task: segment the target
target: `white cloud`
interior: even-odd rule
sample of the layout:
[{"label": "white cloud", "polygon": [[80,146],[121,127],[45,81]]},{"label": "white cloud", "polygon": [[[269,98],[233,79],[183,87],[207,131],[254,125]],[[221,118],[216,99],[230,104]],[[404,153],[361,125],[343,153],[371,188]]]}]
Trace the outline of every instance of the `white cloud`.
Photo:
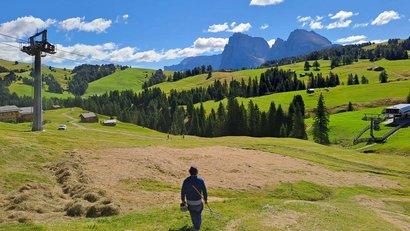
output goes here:
[{"label": "white cloud", "polygon": [[272,39],[268,41],[269,46],[271,47],[275,44],[276,40],[277,39]]},{"label": "white cloud", "polygon": [[312,30],[323,29],[324,26],[323,26],[321,21],[313,21],[315,20],[311,21],[309,25]]},{"label": "white cloud", "polygon": [[122,17],[124,21],[128,20],[129,16],[128,14],[124,14]]},{"label": "white cloud", "polygon": [[299,16],[297,17],[298,21],[302,23],[302,27],[303,27],[313,20],[312,17],[308,16],[302,17],[303,16]]},{"label": "white cloud", "polygon": [[368,37],[364,35],[354,35],[356,36],[351,36],[343,38],[341,38],[335,41],[338,43],[350,43],[355,42],[366,39]]},{"label": "white cloud", "polygon": [[231,24],[232,28],[227,30],[229,32],[237,33],[238,32],[245,32],[250,30],[252,26],[251,25],[250,23],[240,23],[239,25],[235,26],[237,24],[233,23]]},{"label": "white cloud", "polygon": [[356,15],[359,15],[359,13],[354,13],[350,11],[346,11],[342,10],[340,11],[333,15],[334,14],[329,14],[327,15],[331,18],[329,19],[338,20],[336,21],[331,23],[326,26],[326,29],[332,29],[341,28],[345,28],[350,26],[352,22],[352,20],[347,20],[350,18]]},{"label": "white cloud", "polygon": [[216,24],[209,26],[208,30],[206,31],[213,33],[215,33],[225,31],[228,29],[229,29],[228,23],[225,22],[224,24]]},{"label": "white cloud", "polygon": [[261,31],[262,30],[264,30],[270,27],[269,26],[268,24],[264,24],[260,26]]},{"label": "white cloud", "polygon": [[236,33],[237,32],[245,32],[251,29],[252,26],[251,25],[248,21],[248,23],[243,23],[237,24],[236,22],[232,22],[229,26],[227,22],[226,22],[222,24],[215,24],[208,27],[207,32],[215,33],[219,32],[223,32],[223,31]]},{"label": "white cloud", "polygon": [[355,28],[359,28],[366,27],[370,24],[368,23],[357,23],[352,27]]},{"label": "white cloud", "polygon": [[331,23],[325,27],[328,29],[344,28],[349,27],[352,22],[352,20],[348,20],[344,21],[338,21]]},{"label": "white cloud", "polygon": [[[31,35],[35,33],[37,29],[44,29],[57,22],[53,19],[49,19],[45,20],[45,21],[39,18],[36,18],[32,16],[26,16],[24,17],[20,17],[14,20],[6,22],[0,24],[0,33],[6,34],[11,36],[20,38],[25,37]],[[1,36],[0,37],[0,41],[14,41],[14,39],[6,39],[5,37]]]},{"label": "white cloud", "polygon": [[401,17],[396,11],[390,10],[392,11],[385,11],[379,14],[377,18],[376,18],[372,21],[371,25],[378,25],[378,26],[387,24],[392,21],[400,19]]},{"label": "white cloud", "polygon": [[74,18],[70,18],[63,21],[59,22],[59,27],[64,30],[67,31],[77,30],[80,31],[93,32],[100,33],[104,32],[111,26],[112,22],[113,21],[101,18],[94,19],[93,21],[89,22],[85,22],[84,20],[85,18],[76,17]]},{"label": "white cloud", "polygon": [[[151,50],[141,51],[134,47],[126,47],[120,48],[116,43],[108,43],[97,45],[77,44],[70,46],[64,46],[60,44],[56,44],[57,48],[57,53],[53,55],[48,55],[44,58],[44,62],[47,63],[60,64],[74,61],[74,63],[78,64],[90,62],[100,62],[104,60],[117,63],[120,62],[158,62],[164,60],[170,60],[180,58],[191,57],[206,54],[221,52],[230,39],[226,38],[217,38],[212,37],[208,38],[197,38],[190,47],[165,50]],[[19,49],[19,43],[13,42],[7,43],[16,47],[11,47],[0,43],[0,59],[10,60],[10,56],[14,60],[22,62],[26,62],[30,63],[32,61],[32,57],[23,53]],[[75,54],[80,54],[80,56]]]},{"label": "white cloud", "polygon": [[321,16],[316,16],[315,19],[310,16],[299,16],[297,17],[298,21],[302,23],[302,27],[305,27],[306,25],[310,25],[309,26],[312,30],[323,29],[324,25],[323,27],[321,20],[323,20],[323,17]]},{"label": "white cloud", "polygon": [[340,11],[334,15],[330,14],[329,15],[329,16],[331,19],[344,20],[353,16],[354,15],[353,12],[349,12],[345,11],[341,10],[343,11]]},{"label": "white cloud", "polygon": [[250,5],[257,6],[262,6],[273,5],[278,4],[283,2],[283,0],[251,0]]}]

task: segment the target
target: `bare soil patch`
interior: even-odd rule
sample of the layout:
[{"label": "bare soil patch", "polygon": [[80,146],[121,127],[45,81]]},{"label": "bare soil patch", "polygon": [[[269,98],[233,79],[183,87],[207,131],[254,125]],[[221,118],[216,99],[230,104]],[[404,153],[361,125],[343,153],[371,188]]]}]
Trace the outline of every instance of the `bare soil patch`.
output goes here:
[{"label": "bare soil patch", "polygon": [[[381,177],[365,173],[333,171],[318,165],[302,160],[286,156],[259,151],[225,147],[210,147],[186,149],[181,149],[161,147],[148,147],[144,148],[120,149],[107,150],[95,153],[89,154],[84,162],[84,172],[93,179],[94,183],[107,191],[117,199],[123,209],[128,210],[133,210],[161,204],[176,203],[179,199],[178,189],[184,179],[188,174],[187,170],[192,163],[199,167],[199,175],[204,176],[207,186],[213,189],[236,190],[245,190],[259,188],[284,182],[292,183],[302,180],[322,185],[335,186],[353,186],[360,185],[372,187],[389,188],[400,187],[398,183]],[[146,187],[147,179],[158,183],[154,184],[149,183],[151,187]]]},{"label": "bare soil patch", "polygon": [[410,216],[403,214],[386,210],[386,202],[396,201],[407,202],[409,201],[409,199],[387,198],[376,199],[365,196],[356,196],[355,199],[358,203],[367,208],[373,211],[380,217],[386,221],[392,224],[398,228],[402,230],[410,230]]}]

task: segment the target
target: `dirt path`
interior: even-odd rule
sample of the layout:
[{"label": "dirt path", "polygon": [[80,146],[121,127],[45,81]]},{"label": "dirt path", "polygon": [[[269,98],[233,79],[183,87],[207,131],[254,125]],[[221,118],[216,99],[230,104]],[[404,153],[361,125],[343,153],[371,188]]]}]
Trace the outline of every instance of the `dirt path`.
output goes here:
[{"label": "dirt path", "polygon": [[[122,206],[132,209],[150,206],[156,204],[177,203],[179,198],[178,192],[181,182],[187,175],[187,170],[191,164],[195,164],[199,167],[200,175],[204,176],[207,186],[213,189],[238,190],[245,190],[255,188],[262,188],[268,185],[274,185],[283,182],[294,182],[303,180],[323,185],[336,186],[351,186],[360,185],[372,187],[389,188],[400,187],[398,183],[381,177],[365,173],[333,171],[312,163],[294,158],[260,151],[223,147],[210,147],[186,149],[178,149],[162,147],[147,147],[145,148],[119,149],[106,150],[97,153],[87,154],[88,160],[85,167],[87,174],[91,176],[97,184],[106,189],[113,195],[117,195],[122,202]],[[152,184],[154,188],[148,189]]]}]

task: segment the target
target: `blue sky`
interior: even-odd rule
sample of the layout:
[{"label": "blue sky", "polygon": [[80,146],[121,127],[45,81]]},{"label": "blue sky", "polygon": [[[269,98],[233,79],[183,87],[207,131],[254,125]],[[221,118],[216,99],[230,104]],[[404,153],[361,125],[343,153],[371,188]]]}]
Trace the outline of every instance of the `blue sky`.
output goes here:
[{"label": "blue sky", "polygon": [[[49,41],[58,45],[58,50],[76,53],[89,57],[79,56],[60,51],[52,57],[45,58],[44,62],[49,65],[70,67],[86,62],[101,63],[105,60],[118,64],[129,65],[137,67],[161,68],[165,65],[176,64],[185,57],[220,53],[233,32],[242,32],[253,36],[262,37],[273,43],[276,38],[286,39],[291,31],[298,28],[313,30],[335,43],[346,44],[367,41],[380,41],[392,38],[406,38],[410,36],[410,5],[408,0],[334,0],[312,0],[308,1],[290,0],[137,0],[61,1],[52,0],[34,1],[8,1],[2,3],[2,13],[0,17],[0,33],[24,39],[39,29],[47,28],[49,32]],[[0,58],[30,62],[31,58],[13,47],[0,44]],[[0,42],[19,46],[18,41],[0,35]]]}]

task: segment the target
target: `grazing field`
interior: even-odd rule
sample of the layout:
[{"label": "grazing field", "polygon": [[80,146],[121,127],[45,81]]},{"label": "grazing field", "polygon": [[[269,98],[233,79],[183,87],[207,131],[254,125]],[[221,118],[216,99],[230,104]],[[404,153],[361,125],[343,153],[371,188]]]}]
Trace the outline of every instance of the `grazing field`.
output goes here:
[{"label": "grazing field", "polygon": [[85,95],[86,96],[102,94],[109,91],[114,90],[132,90],[136,92],[142,90],[142,84],[150,78],[155,71],[154,70],[144,69],[129,68],[124,70],[118,70],[112,74],[90,83]]},{"label": "grazing field", "polygon": [[[317,101],[321,92],[324,97],[326,105],[331,111],[333,113],[340,111],[346,110],[350,100],[359,109],[377,107],[384,105],[388,105],[395,104],[399,102],[404,102],[410,90],[410,81],[399,81],[382,84],[377,83],[364,85],[340,86],[334,88],[322,89],[316,89],[315,94],[307,94],[306,91],[299,91],[278,93],[259,97],[247,98],[238,98],[239,103],[243,103],[246,107],[250,100],[257,104],[261,110],[266,111],[268,110],[271,102],[274,101],[277,107],[280,103],[283,109],[287,110],[289,104],[292,100],[293,96],[300,94],[303,98],[307,110],[311,110],[317,106]],[[208,101],[203,103],[206,112],[209,113],[212,108],[216,110],[220,102]],[[227,99],[220,101],[226,106]]]},{"label": "grazing field", "polygon": [[[383,148],[378,154],[366,154],[350,150],[320,145],[307,141],[293,139],[237,137],[207,138],[171,136],[134,125],[121,123],[114,127],[104,127],[99,124],[78,124],[79,109],[63,109],[45,112],[45,132],[37,133],[26,132],[30,129],[30,124],[14,124],[0,123],[0,155],[0,230],[18,229],[23,230],[172,230],[190,230],[190,220],[188,214],[179,212],[179,188],[190,164],[196,163],[209,188],[210,206],[222,216],[217,216],[205,210],[203,230],[263,230],[309,229],[332,230],[335,226],[342,230],[358,229],[363,230],[407,230],[410,225],[409,202],[410,188],[410,161],[407,156],[393,154]],[[81,202],[83,206],[103,202],[120,209],[120,214],[114,217],[88,218],[65,216],[67,205]],[[65,193],[61,188],[80,183],[82,179],[87,179],[87,192],[104,192],[96,196],[96,202],[89,202],[76,194]],[[71,173],[69,181],[59,175],[59,165]],[[57,126],[62,123],[69,125],[67,131],[58,131]]]},{"label": "grazing field", "polygon": [[[360,60],[350,65],[342,66],[331,69],[329,60],[319,60],[320,66],[320,70],[315,72],[313,67],[308,71],[304,71],[304,62],[281,66],[279,68],[286,70],[294,70],[298,74],[298,78],[304,80],[307,85],[308,78],[299,76],[300,73],[309,73],[311,72],[315,74],[319,73],[323,73],[324,76],[328,75],[330,71],[339,75],[340,82],[347,85],[348,74],[358,74],[359,80],[363,76],[369,79],[369,83],[379,83],[379,76],[380,72],[366,70],[370,67],[383,66],[389,75],[389,80],[393,81],[398,80],[410,80],[410,71],[408,67],[410,66],[410,60],[396,60],[398,61],[380,60],[375,62],[371,62],[368,60]],[[240,81],[243,79],[247,82],[248,78],[260,78],[261,73],[265,73],[266,67],[261,69],[247,70],[232,72],[213,72],[212,77],[208,80],[206,74],[190,77],[174,82],[165,82],[154,86],[156,87],[160,87],[163,91],[168,92],[172,89],[188,90],[197,87],[205,87],[213,83],[214,80],[229,81],[233,79]],[[312,66],[313,61],[309,62]]]}]

